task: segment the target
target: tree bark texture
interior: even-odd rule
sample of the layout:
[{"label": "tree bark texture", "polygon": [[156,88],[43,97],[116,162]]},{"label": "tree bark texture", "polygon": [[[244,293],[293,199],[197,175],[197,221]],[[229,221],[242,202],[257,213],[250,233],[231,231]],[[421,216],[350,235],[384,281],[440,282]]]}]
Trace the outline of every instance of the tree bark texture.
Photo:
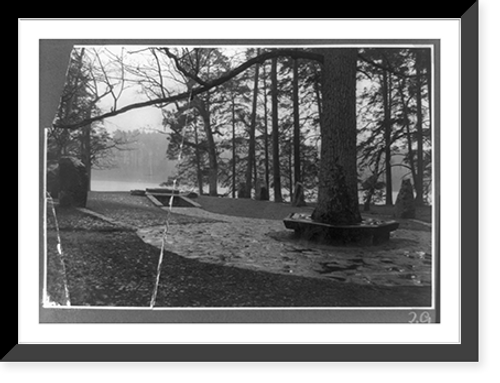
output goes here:
[{"label": "tree bark texture", "polygon": [[432,105],[432,69],[431,60],[432,62],[431,49],[427,48],[423,50],[423,53],[425,57],[425,65],[424,65],[426,73],[427,86],[428,90],[429,120],[429,126],[431,133],[432,131],[432,119],[433,113],[432,115],[433,110]]},{"label": "tree bark texture", "polygon": [[294,59],[293,64],[293,108],[294,122],[293,145],[293,155],[294,177],[294,186],[291,200],[292,206],[306,206],[302,182],[301,171],[300,142],[301,138],[299,104],[299,75],[298,70],[299,66],[298,59]]},{"label": "tree bark texture", "polygon": [[314,221],[330,224],[355,224],[361,221],[358,198],[356,152],[356,66],[357,50],[352,48],[321,49],[324,56],[324,61],[322,71],[322,103],[323,108],[321,128],[321,155],[319,179],[318,204],[312,215]]},{"label": "tree bark texture", "polygon": [[[252,177],[256,171],[255,160],[255,140],[256,124],[257,104],[259,72],[259,68],[258,63],[255,67],[254,80],[254,86],[252,108],[251,121],[249,129],[249,135],[248,158],[245,183],[246,187],[245,194],[247,198],[251,198],[252,186]],[[256,177],[254,179],[256,182]]]},{"label": "tree bark texture", "polygon": [[268,121],[267,100],[267,96],[266,73],[266,66],[264,63],[263,68],[263,82],[264,104],[264,142],[265,164],[265,176],[266,188],[269,190],[270,177],[269,172],[269,163],[268,132]]},{"label": "tree bark texture", "polygon": [[272,129],[273,163],[273,172],[274,194],[274,202],[282,202],[281,184],[280,175],[279,141],[278,112],[277,68],[277,58],[273,58],[272,63],[271,71],[272,91]]},{"label": "tree bark texture", "polygon": [[91,124],[82,128],[81,157],[83,163],[85,167],[87,174],[87,190],[90,191],[91,189],[91,181],[90,183],[91,177],[92,164],[91,143]]},{"label": "tree bark texture", "polygon": [[399,90],[401,101],[403,113],[403,118],[407,141],[408,161],[412,177],[413,182],[415,185],[417,177],[414,158],[413,145],[411,136],[409,114],[408,108],[404,94],[405,84],[405,80],[403,77],[400,81]]},{"label": "tree bark texture", "polygon": [[293,158],[292,160],[293,155],[292,148],[293,142],[293,138],[291,135],[288,139],[289,142],[288,147],[289,145],[288,156],[288,175],[289,191],[290,197],[292,200],[293,192]]},{"label": "tree bark texture", "polygon": [[209,164],[209,196],[217,196],[218,192],[217,190],[218,186],[218,181],[217,183],[218,175],[218,168],[216,147],[211,126],[209,106],[208,97],[207,93],[207,100],[203,100],[199,98],[195,98],[193,101],[194,105],[197,109],[202,117],[204,129],[207,141],[207,145]]},{"label": "tree bark texture", "polygon": [[301,183],[300,151],[300,126],[299,103],[299,98],[298,65],[298,59],[293,59],[293,105],[294,127],[293,145],[294,161],[294,183]]},{"label": "tree bark texture", "polygon": [[384,112],[384,134],[385,156],[386,192],[385,201],[387,206],[393,206],[392,189],[392,180],[391,149],[392,132],[391,115],[391,105],[390,94],[391,90],[389,84],[388,74],[386,70],[383,70],[383,84],[382,88]]},{"label": "tree bark texture", "polygon": [[416,124],[417,136],[417,179],[415,183],[415,191],[416,193],[415,202],[417,206],[423,206],[423,184],[424,174],[423,143],[423,132],[422,90],[421,72],[422,62],[421,50],[417,49],[416,52],[416,90],[417,112],[417,120]]},{"label": "tree bark texture", "polygon": [[319,121],[320,129],[321,127],[321,119],[322,111],[321,92],[321,85],[319,81],[315,80],[314,85],[314,89],[316,97],[317,104],[318,110],[318,115],[320,116]]},{"label": "tree bark texture", "polygon": [[196,167],[197,176],[198,190],[200,195],[204,194],[203,193],[203,180],[201,164],[201,156],[199,147],[198,130],[196,123],[194,125],[195,153],[195,155]]},{"label": "tree bark texture", "polygon": [[379,150],[376,157],[372,177],[371,175],[372,182],[369,183],[369,188],[366,194],[365,200],[364,202],[363,211],[366,212],[370,211],[371,202],[373,197],[374,196],[377,189],[377,184],[380,173],[379,169],[380,165],[380,161],[382,154],[383,150]]},{"label": "tree bark texture", "polygon": [[236,198],[236,136],[235,127],[236,129],[235,122],[235,103],[234,96],[233,94],[232,103],[232,198]]},{"label": "tree bark texture", "polygon": [[[82,128],[80,134],[81,134],[80,139],[81,140],[80,145],[81,152],[80,155],[80,159],[85,167],[87,174],[87,191],[91,191],[91,181],[92,159],[92,148],[91,137],[92,123],[83,127]],[[85,112],[86,118],[90,117],[91,113],[90,109]]]}]

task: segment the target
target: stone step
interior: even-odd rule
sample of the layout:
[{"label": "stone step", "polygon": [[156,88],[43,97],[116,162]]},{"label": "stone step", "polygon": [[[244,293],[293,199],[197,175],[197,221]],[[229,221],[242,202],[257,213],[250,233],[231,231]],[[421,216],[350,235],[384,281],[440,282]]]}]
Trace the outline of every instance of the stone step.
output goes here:
[{"label": "stone step", "polygon": [[178,207],[196,207],[200,208],[202,206],[184,195],[172,194],[156,193],[152,193],[146,192],[146,196],[157,206],[160,207],[169,206],[171,196],[174,196],[173,206]]}]

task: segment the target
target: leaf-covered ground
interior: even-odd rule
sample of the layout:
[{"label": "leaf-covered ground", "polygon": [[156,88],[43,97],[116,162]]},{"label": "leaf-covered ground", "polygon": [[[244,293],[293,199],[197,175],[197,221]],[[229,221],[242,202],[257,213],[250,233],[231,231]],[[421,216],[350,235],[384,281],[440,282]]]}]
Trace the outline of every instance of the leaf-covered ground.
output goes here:
[{"label": "leaf-covered ground", "polygon": [[[57,236],[53,217],[49,209],[47,217],[47,292],[53,302],[63,304],[65,283],[72,306],[149,306],[155,281],[159,252],[157,248],[143,242],[134,231],[107,222],[74,209],[57,209],[62,251],[62,265],[57,250]],[[428,306],[431,301],[431,289],[427,287],[382,287],[361,285],[294,276],[281,275],[205,263],[165,251],[156,305],[160,307],[275,307],[402,306]],[[88,209],[136,227],[165,224],[166,212],[152,205],[146,197],[132,196],[127,193],[94,193],[89,194]],[[286,216],[288,205],[280,213],[275,205],[269,202],[245,201],[246,208],[237,209],[233,200],[201,197],[197,200],[205,209],[222,213],[241,214],[247,208],[253,215]],[[201,222],[199,218],[172,214],[172,221],[176,224]],[[256,205],[267,208],[256,209]]]}]

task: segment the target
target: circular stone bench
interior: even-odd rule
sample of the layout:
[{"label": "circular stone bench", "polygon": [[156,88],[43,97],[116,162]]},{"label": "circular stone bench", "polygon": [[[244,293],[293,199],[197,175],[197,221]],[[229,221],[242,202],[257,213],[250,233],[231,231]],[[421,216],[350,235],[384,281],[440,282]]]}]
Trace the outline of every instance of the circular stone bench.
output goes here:
[{"label": "circular stone bench", "polygon": [[390,233],[399,227],[399,223],[396,221],[365,220],[358,224],[348,225],[333,225],[312,221],[310,214],[292,213],[283,220],[286,228],[294,230],[296,234],[306,239],[316,239],[346,243],[354,242],[366,245],[376,245],[390,240]]}]

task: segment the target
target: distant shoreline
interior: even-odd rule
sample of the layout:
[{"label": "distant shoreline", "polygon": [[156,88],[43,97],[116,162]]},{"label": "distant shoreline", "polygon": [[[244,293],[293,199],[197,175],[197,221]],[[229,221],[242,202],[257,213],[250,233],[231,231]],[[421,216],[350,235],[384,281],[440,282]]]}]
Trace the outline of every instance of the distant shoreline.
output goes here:
[{"label": "distant shoreline", "polygon": [[[120,192],[134,190],[143,190],[147,188],[154,188],[159,186],[162,181],[146,180],[127,180],[91,179],[91,190],[101,192]],[[229,189],[221,187],[219,189],[220,194],[226,193]],[[397,196],[398,192],[393,190],[393,200],[395,203]],[[362,195],[360,192],[360,203],[362,203]],[[228,197],[232,196],[229,193]],[[190,188],[185,188],[190,190]],[[193,190],[196,192],[198,190]],[[182,190],[182,184],[181,187]]]}]

